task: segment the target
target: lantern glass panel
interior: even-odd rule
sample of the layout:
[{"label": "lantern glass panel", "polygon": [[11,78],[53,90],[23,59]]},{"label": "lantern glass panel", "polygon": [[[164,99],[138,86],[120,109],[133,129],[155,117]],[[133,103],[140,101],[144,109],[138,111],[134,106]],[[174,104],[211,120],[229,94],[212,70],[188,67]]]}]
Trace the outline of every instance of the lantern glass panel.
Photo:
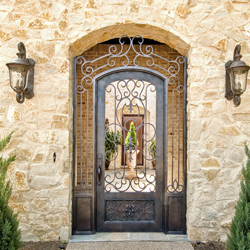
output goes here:
[{"label": "lantern glass panel", "polygon": [[230,81],[231,79],[232,88],[233,92],[238,93],[242,93],[246,90],[246,86],[247,80],[248,70],[239,68],[234,68],[230,73]]},{"label": "lantern glass panel", "polygon": [[17,93],[21,93],[26,87],[27,86],[27,82],[29,71],[26,67],[23,67],[19,65],[11,67],[10,71],[10,78],[11,86]]}]

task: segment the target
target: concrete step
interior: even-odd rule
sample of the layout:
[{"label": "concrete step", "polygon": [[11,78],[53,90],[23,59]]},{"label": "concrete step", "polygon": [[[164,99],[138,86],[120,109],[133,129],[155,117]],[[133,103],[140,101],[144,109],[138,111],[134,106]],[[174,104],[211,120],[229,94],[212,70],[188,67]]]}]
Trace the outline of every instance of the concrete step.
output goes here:
[{"label": "concrete step", "polygon": [[175,242],[169,242],[163,241],[165,242],[153,241],[122,241],[124,242],[118,241],[117,242],[111,241],[103,241],[99,242],[78,242],[72,243],[72,242],[67,246],[66,250],[164,250],[192,250],[194,249],[191,244],[190,242],[177,241]]},{"label": "concrete step", "polygon": [[194,250],[186,235],[168,235],[161,233],[97,233],[92,235],[73,235],[71,238],[67,247],[67,250],[101,250],[156,250],[164,249],[167,250]]}]

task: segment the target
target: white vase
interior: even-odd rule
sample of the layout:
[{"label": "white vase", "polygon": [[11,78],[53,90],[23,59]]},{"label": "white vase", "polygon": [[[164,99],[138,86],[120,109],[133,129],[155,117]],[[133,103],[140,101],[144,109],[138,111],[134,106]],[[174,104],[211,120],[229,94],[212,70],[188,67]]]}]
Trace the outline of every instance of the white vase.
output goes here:
[{"label": "white vase", "polygon": [[129,169],[130,170],[126,172],[125,176],[130,179],[133,179],[131,178],[136,177],[136,173],[135,169],[137,161],[137,155],[139,152],[139,150],[132,150],[131,154],[130,155],[130,150],[127,150],[126,153],[126,165],[127,165]]}]

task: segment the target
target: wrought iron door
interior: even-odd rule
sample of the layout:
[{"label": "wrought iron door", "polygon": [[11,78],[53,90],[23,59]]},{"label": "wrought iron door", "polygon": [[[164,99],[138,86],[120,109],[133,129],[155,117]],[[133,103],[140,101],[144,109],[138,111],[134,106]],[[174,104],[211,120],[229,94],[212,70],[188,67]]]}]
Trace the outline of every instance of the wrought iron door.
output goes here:
[{"label": "wrought iron door", "polygon": [[[167,95],[165,95],[167,86],[163,77],[156,76],[149,70],[145,71],[136,67],[131,67],[127,69],[122,68],[120,72],[110,72],[103,77],[96,80],[95,84],[96,136],[96,145],[97,197],[97,231],[162,231],[162,221],[164,181],[164,132],[165,120],[164,113]],[[140,145],[144,161],[143,166],[138,166],[136,159],[133,166],[133,158],[137,159],[136,155],[138,150],[137,133],[143,126],[143,145]],[[125,114],[134,114],[126,122],[130,123],[130,127],[122,122]],[[109,170],[105,169],[105,162],[109,161]],[[156,161],[155,170],[152,165],[152,161]],[[143,116],[143,121],[138,122],[142,114]],[[108,118],[109,124],[105,123]],[[127,162],[123,166],[122,162]]]}]

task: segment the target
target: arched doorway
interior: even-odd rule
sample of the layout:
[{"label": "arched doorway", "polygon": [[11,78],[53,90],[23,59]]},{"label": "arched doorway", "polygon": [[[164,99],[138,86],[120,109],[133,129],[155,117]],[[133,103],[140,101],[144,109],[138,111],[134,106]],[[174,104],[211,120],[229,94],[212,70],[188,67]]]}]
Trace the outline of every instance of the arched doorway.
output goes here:
[{"label": "arched doorway", "polygon": [[[186,193],[186,59],[176,51],[163,44],[137,36],[131,38],[123,35],[123,37],[105,42],[75,58],[74,119],[75,163],[74,174],[73,233],[88,233],[98,231],[159,231],[175,233],[185,233]],[[136,117],[127,119],[127,123],[135,122],[134,132],[138,132],[144,126],[142,149],[144,162],[140,168],[136,161],[134,168],[134,175],[129,175],[128,170],[121,159],[125,157],[125,150],[121,151],[121,147],[128,149],[125,142],[128,127],[123,125],[121,119],[130,114]],[[113,146],[114,152],[104,148],[108,130],[116,134],[110,142]],[[122,105],[122,112],[119,116],[117,111],[121,109],[114,104],[119,102],[119,96],[127,100]],[[150,89],[149,85],[156,89],[156,96],[152,98],[154,91],[148,95],[141,90]],[[133,143],[129,150],[132,159],[132,152],[137,150],[137,143]],[[123,139],[120,146],[116,142],[119,130]],[[109,170],[105,170],[105,162],[108,158],[112,163]],[[155,170],[150,164],[156,158],[156,166]],[[107,91],[108,86],[114,88],[114,93]],[[138,116],[143,116],[142,121],[138,123]],[[106,109],[113,103],[113,110]],[[105,119],[109,119],[109,124],[105,126]],[[150,106],[145,105],[146,101],[150,101]],[[154,149],[152,149],[152,141],[154,141]],[[112,153],[112,159],[107,155]],[[118,82],[122,82],[120,89]]]}]

